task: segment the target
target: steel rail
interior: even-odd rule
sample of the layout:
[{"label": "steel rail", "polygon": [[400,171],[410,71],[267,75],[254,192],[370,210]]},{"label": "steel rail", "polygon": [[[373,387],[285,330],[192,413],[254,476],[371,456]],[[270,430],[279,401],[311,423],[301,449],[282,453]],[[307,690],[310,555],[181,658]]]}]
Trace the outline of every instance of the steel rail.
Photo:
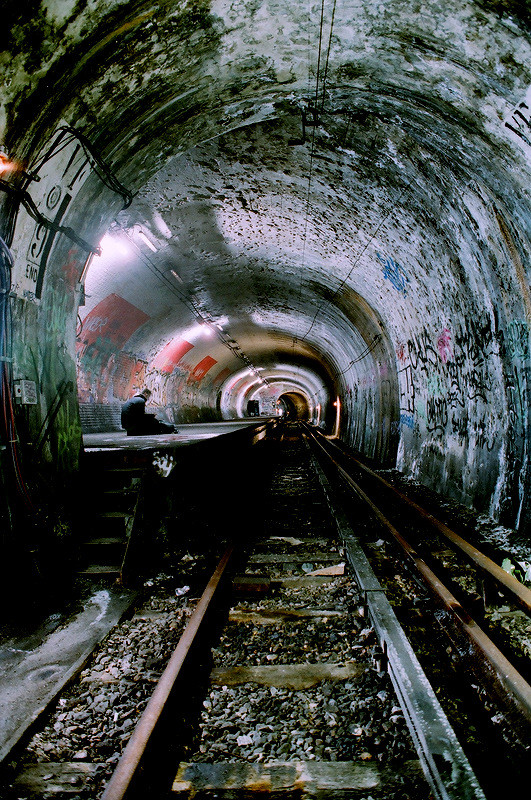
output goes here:
[{"label": "steel rail", "polygon": [[531,687],[461,605],[458,601],[417,553],[343,467],[335,460],[321,443],[315,438],[316,442],[334,465],[338,472],[359,497],[369,506],[376,517],[395,539],[415,566],[434,595],[445,610],[449,612],[461,631],[467,635],[469,642],[480,657],[495,688],[527,722],[531,723]]},{"label": "steel rail", "polygon": [[185,661],[192,646],[234,550],[234,546],[230,545],[220,560],[205,589],[144,711],[132,734],[112,776],[100,800],[122,800],[127,794],[140,766],[144,754]]},{"label": "steel rail", "polygon": [[525,586],[513,576],[447,526],[415,502],[401,492],[351,454],[344,453],[336,444],[327,440],[330,445],[368,474],[377,480],[397,496],[458,548],[480,569],[491,576],[507,590],[519,605],[527,614],[531,615],[531,589]]},{"label": "steel rail", "polygon": [[[314,457],[316,470],[326,495],[340,535],[344,543],[346,554],[365,602],[379,642],[386,659],[386,666],[420,760],[424,773],[436,800],[485,800],[485,796],[453,730],[397,618],[384,590],[379,583],[365,554],[347,519],[345,512],[333,496],[333,490],[320,465]],[[331,458],[319,441],[315,440],[326,456]]]}]

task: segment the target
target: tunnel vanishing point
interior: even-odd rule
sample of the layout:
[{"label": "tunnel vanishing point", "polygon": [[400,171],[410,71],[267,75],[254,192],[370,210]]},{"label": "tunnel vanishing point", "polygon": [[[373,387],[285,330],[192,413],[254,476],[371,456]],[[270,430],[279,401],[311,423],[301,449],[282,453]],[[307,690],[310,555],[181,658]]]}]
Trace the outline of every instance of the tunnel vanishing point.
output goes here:
[{"label": "tunnel vanishing point", "polygon": [[83,407],[117,407],[144,384],[152,389],[154,404],[177,424],[245,417],[248,400],[258,400],[261,414],[274,415],[281,409],[317,425],[382,466],[391,468],[527,537],[531,512],[530,428],[531,12],[526,0],[458,0],[454,2],[398,0],[160,0],[4,0],[0,112],[0,171],[2,432],[0,454],[4,537],[20,540],[46,522],[59,538],[65,526],[64,499],[81,460]]}]

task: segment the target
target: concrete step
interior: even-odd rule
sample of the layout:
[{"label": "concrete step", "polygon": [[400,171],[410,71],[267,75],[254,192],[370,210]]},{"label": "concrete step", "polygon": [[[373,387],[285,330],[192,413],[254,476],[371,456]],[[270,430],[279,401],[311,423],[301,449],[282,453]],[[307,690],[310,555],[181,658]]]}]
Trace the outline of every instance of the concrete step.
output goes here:
[{"label": "concrete step", "polygon": [[119,576],[121,569],[120,565],[114,564],[91,564],[83,567],[78,570],[78,575],[92,575]]},{"label": "concrete step", "polygon": [[88,539],[83,542],[84,545],[89,546],[121,545],[125,546],[126,542],[126,539],[122,537],[100,537],[96,538]]}]

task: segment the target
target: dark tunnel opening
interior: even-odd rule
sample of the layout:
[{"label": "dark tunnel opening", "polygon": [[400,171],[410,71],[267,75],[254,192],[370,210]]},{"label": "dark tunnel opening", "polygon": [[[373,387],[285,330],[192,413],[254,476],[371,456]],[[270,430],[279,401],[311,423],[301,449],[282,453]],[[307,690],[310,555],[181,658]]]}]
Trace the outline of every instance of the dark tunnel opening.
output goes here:
[{"label": "dark tunnel opening", "polygon": [[307,422],[310,418],[310,411],[307,399],[302,394],[295,392],[291,392],[280,395],[278,402],[283,411],[283,415],[286,420]]}]

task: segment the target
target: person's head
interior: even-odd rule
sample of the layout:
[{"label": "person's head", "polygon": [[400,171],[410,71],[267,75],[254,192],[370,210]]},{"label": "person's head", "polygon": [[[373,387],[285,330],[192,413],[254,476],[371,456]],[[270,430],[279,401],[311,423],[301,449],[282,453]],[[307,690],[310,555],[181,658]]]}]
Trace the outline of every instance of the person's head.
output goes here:
[{"label": "person's head", "polygon": [[151,396],[152,393],[150,389],[144,387],[140,393],[147,401],[148,401]]}]

